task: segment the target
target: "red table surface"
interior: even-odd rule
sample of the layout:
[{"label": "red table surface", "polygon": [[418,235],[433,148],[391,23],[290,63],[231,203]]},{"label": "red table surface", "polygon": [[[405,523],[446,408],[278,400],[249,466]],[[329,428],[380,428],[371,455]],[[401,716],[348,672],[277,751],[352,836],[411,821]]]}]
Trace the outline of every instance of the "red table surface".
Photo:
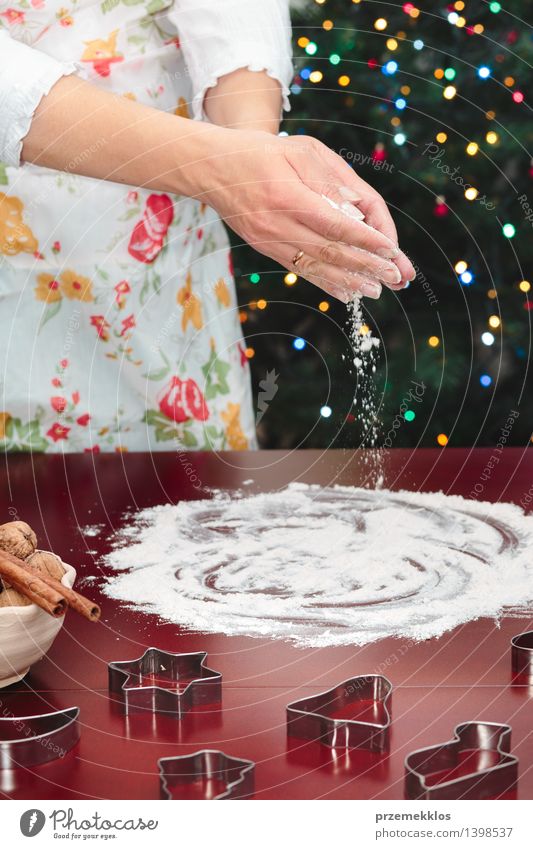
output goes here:
[{"label": "red table surface", "polygon": [[[127,521],[125,514],[137,508],[205,496],[190,479],[189,460],[203,487],[238,488],[248,480],[247,492],[276,490],[294,480],[323,484],[363,485],[369,468],[361,452],[325,451],[159,454],[37,456],[9,455],[0,473],[0,521],[19,517],[34,526],[41,548],[53,549],[78,570],[78,586],[102,604],[103,617],[96,626],[70,613],[48,656],[34,666],[24,681],[0,691],[0,714],[28,715],[78,705],[81,709],[82,740],[65,758],[33,769],[0,770],[0,794],[5,799],[159,799],[157,759],[210,747],[256,762],[256,799],[403,799],[403,760],[409,751],[450,739],[455,725],[468,719],[511,723],[513,751],[520,759],[518,788],[512,798],[533,799],[533,687],[511,684],[509,638],[533,626],[533,619],[477,620],[440,637],[410,646],[400,639],[387,639],[362,647],[302,649],[284,641],[189,632],[101,596],[98,584],[105,573],[99,559],[109,548],[109,535]],[[284,706],[290,701],[324,690],[350,677],[371,672],[386,674],[394,684],[391,751],[385,755],[330,750],[318,744],[287,741]],[[107,696],[107,662],[136,658],[150,645],[176,652],[207,650],[209,666],[223,674],[223,704],[189,714],[180,722],[163,715],[133,715],[126,719]],[[386,458],[385,487],[467,495],[481,479],[492,449],[394,450]],[[533,480],[533,451],[509,448],[498,454],[499,461],[484,478],[483,499],[526,503]],[[104,525],[99,536],[83,536],[84,525]]]}]

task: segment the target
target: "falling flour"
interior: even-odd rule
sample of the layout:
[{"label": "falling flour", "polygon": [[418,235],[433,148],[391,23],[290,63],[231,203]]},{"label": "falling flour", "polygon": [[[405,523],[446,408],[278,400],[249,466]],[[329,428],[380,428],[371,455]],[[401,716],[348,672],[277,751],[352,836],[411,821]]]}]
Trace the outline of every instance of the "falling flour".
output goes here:
[{"label": "falling flour", "polygon": [[[357,377],[357,382],[353,400],[354,418],[359,423],[361,434],[360,446],[371,450],[363,455],[365,464],[370,464],[372,477],[377,481],[382,475],[382,460],[381,453],[378,449],[380,430],[380,422],[378,416],[378,397],[374,377],[376,371],[377,357],[380,340],[374,336],[370,326],[365,322],[360,295],[351,293],[347,303],[348,315],[348,330],[352,351],[352,361]],[[370,229],[370,225],[366,224],[364,214],[357,206],[347,201],[339,205],[323,194],[322,196],[331,206]]]},{"label": "falling flour", "polygon": [[248,496],[216,492],[211,500],[184,502],[142,510],[116,538],[107,561],[114,571],[105,588],[107,595],[158,615],[163,619],[197,631],[287,639],[304,646],[362,645],[391,635],[419,640],[441,635],[453,627],[483,616],[515,615],[533,611],[533,518],[514,505],[480,503],[438,493],[423,494],[294,484],[282,491]]},{"label": "falling flour", "polygon": [[349,323],[349,333],[353,357],[353,363],[357,376],[357,382],[353,402],[354,415],[360,426],[361,432],[361,446],[371,449],[376,455],[371,457],[372,461],[376,461],[380,433],[380,423],[378,415],[378,395],[374,379],[380,340],[374,336],[371,329],[364,319],[360,298],[355,297],[348,303]]}]

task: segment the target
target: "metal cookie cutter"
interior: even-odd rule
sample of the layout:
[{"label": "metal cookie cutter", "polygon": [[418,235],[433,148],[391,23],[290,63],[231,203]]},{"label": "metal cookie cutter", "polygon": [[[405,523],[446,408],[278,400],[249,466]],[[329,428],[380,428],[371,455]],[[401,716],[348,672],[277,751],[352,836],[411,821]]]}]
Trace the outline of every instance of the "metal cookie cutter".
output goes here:
[{"label": "metal cookie cutter", "polygon": [[10,769],[16,767],[33,767],[65,756],[79,740],[80,734],[78,719],[80,711],[78,707],[72,707],[67,709],[46,714],[16,717],[0,718],[0,769]]},{"label": "metal cookie cutter", "polygon": [[[293,702],[287,706],[287,729],[289,736],[310,740],[315,740],[334,748],[359,748],[381,753],[389,750],[389,731],[391,723],[391,711],[392,683],[382,675],[368,674],[346,680],[330,690]],[[370,706],[365,718],[353,718],[353,714],[364,707],[366,702]]]},{"label": "metal cookie cutter", "polygon": [[[511,730],[510,725],[487,722],[466,722],[456,726],[453,740],[412,752],[405,758],[405,798],[410,799],[437,800],[454,800],[461,799],[480,800],[500,796],[515,787],[518,775],[518,758],[510,754]],[[461,762],[461,754],[470,755],[476,751],[479,759],[470,772],[457,777],[428,783],[428,776],[455,769]]]},{"label": "metal cookie cutter", "polygon": [[221,674],[204,666],[208,652],[174,654],[155,648],[148,648],[140,658],[134,660],[112,662],[108,664],[109,681],[109,690],[118,696],[123,703],[125,715],[135,711],[145,711],[175,714],[179,720],[193,707],[204,704],[210,704],[221,701]]},{"label": "metal cookie cutter", "polygon": [[[229,756],[219,750],[202,750],[189,755],[163,758],[158,761],[160,779],[161,795],[165,799],[189,798],[191,786],[198,782],[202,781],[201,798],[214,800],[245,799],[253,796],[255,763],[251,761]],[[172,788],[178,784],[183,790],[181,797]]]},{"label": "metal cookie cutter", "polygon": [[514,636],[511,641],[512,671],[514,675],[525,680],[533,681],[533,631],[529,631]]}]

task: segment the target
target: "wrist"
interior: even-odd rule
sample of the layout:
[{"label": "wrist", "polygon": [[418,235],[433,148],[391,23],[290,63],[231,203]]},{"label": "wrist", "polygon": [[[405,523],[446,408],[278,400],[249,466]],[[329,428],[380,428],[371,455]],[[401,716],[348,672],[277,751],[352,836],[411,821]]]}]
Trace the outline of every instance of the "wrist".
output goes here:
[{"label": "wrist", "polygon": [[191,197],[200,197],[210,190],[216,181],[217,160],[228,147],[223,136],[231,131],[202,122],[185,119],[179,119],[185,123],[185,131],[179,130],[172,145],[171,154],[171,167],[168,173],[168,183],[167,190],[177,194],[181,194]]},{"label": "wrist", "polygon": [[194,132],[187,141],[186,148],[177,154],[180,164],[171,177],[170,191],[196,198],[216,208],[220,190],[240,181],[240,167],[241,157],[258,148],[266,150],[272,139],[272,134],[262,131],[244,131],[217,126],[206,123],[189,121],[196,126]]}]

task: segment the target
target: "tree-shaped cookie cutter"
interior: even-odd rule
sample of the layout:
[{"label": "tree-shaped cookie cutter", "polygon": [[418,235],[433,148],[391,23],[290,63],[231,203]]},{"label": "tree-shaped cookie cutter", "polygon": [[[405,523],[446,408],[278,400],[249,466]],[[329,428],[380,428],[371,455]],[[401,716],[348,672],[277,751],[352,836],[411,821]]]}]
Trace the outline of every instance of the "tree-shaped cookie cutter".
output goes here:
[{"label": "tree-shaped cookie cutter", "polygon": [[[254,782],[255,762],[230,756],[218,750],[201,750],[189,755],[163,758],[158,761],[161,795],[165,799],[180,799],[179,793],[174,788],[178,785],[183,787],[199,781],[205,783],[205,798],[215,800],[243,799],[250,798],[254,793]],[[222,782],[226,789],[216,795],[209,795],[209,782]]]},{"label": "tree-shaped cookie cutter", "polygon": [[221,702],[221,674],[205,666],[207,652],[183,653],[171,653],[152,647],[147,649],[141,657],[131,661],[117,661],[108,663],[109,691],[118,697],[126,714],[138,711],[173,714],[180,720],[188,710],[196,706]]},{"label": "tree-shaped cookie cutter", "polygon": [[78,719],[80,711],[78,707],[72,707],[67,709],[44,714],[21,716],[0,717],[0,769],[10,769],[16,767],[33,767],[65,756],[79,740],[80,734]]},{"label": "tree-shaped cookie cutter", "polygon": [[[287,705],[287,731],[289,736],[307,740],[318,741],[331,748],[358,748],[381,753],[389,750],[390,739],[392,684],[388,679],[381,675],[365,674],[347,680],[327,691],[298,700]],[[370,703],[376,713],[380,708],[383,714],[383,719],[369,722],[357,719],[335,718],[332,714],[362,703]]]},{"label": "tree-shaped cookie cutter", "polygon": [[[498,797],[513,789],[518,779],[518,758],[510,753],[512,728],[508,725],[488,722],[471,721],[458,724],[454,730],[454,739],[445,743],[423,748],[410,753],[405,760],[405,798],[425,800],[455,800],[460,799],[479,800]],[[476,767],[472,772],[440,782],[428,783],[428,777],[458,767],[462,753],[468,754],[474,752],[485,753],[487,766]]]}]

